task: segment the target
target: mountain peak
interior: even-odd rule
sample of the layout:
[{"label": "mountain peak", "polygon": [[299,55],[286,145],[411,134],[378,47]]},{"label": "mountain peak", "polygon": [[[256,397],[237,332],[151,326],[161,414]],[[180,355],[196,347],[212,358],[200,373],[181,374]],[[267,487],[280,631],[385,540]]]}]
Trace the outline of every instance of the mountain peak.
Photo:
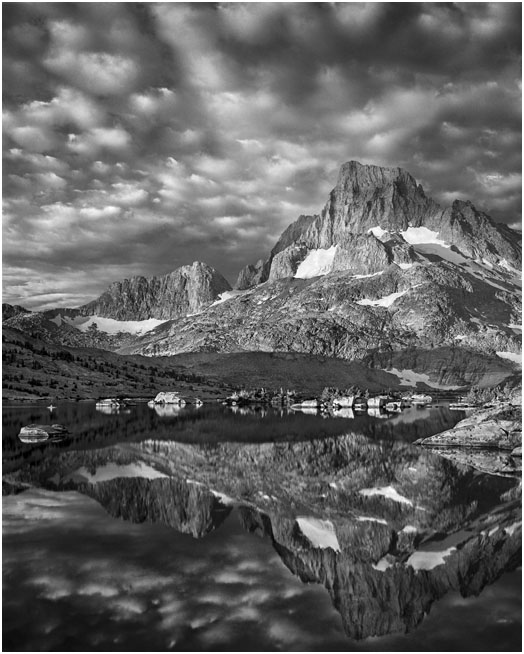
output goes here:
[{"label": "mountain peak", "polygon": [[406,178],[413,179],[409,172],[400,167],[391,167],[381,166],[374,164],[364,164],[356,160],[351,160],[342,164],[339,171],[339,180],[348,177],[359,177],[363,179],[377,180],[392,181],[399,178]]},{"label": "mountain peak", "polygon": [[[313,250],[331,250],[335,245],[339,249],[334,261],[337,270],[348,269],[369,272],[369,260],[375,250],[380,253],[384,261],[398,261],[404,264],[413,261],[413,254],[409,248],[411,241],[406,241],[402,235],[412,228],[423,228],[439,236],[441,242],[455,246],[462,255],[475,259],[484,259],[494,265],[502,259],[518,269],[521,255],[519,243],[507,235],[509,230],[496,224],[485,214],[476,210],[470,201],[457,200],[447,210],[428,197],[412,175],[402,168],[364,164],[351,159],[340,167],[337,183],[330,193],[328,200],[319,216],[302,216],[285,230],[265,263],[256,267],[249,266],[241,272],[237,288],[246,288],[263,282],[294,274],[301,263]],[[385,243],[386,252],[371,240],[361,238],[371,233],[381,241],[387,234],[396,236],[395,252]],[[357,242],[362,246],[360,254],[354,246]]]},{"label": "mountain peak", "polygon": [[351,189],[352,193],[358,193],[368,189],[377,190],[396,185],[397,189],[406,192],[416,193],[419,188],[416,181],[409,172],[399,167],[384,167],[376,165],[364,164],[354,160],[342,164],[340,168],[336,188],[344,189],[346,192]]},{"label": "mountain peak", "polygon": [[166,320],[197,312],[214,301],[220,294],[231,289],[229,282],[217,271],[206,263],[195,261],[193,263],[176,269],[164,276],[147,278],[140,276],[115,282],[97,299],[81,307],[80,310],[83,315],[96,315],[121,320],[144,320],[153,318]]}]

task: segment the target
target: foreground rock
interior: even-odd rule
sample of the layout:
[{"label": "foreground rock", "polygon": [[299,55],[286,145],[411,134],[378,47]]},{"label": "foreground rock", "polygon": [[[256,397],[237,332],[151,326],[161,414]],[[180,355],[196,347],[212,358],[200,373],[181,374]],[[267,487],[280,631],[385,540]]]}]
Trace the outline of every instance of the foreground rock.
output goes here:
[{"label": "foreground rock", "polygon": [[451,429],[417,441],[414,443],[431,449],[436,453],[457,463],[470,465],[482,471],[497,474],[512,474],[521,472],[522,418],[522,409],[519,401],[519,404],[499,403],[492,407],[479,410],[458,423]]},{"label": "foreground rock", "polygon": [[65,426],[58,424],[49,425],[41,424],[31,424],[24,427],[22,427],[18,436],[19,440],[25,443],[38,443],[50,440],[54,441],[63,439],[68,434],[68,430]]}]

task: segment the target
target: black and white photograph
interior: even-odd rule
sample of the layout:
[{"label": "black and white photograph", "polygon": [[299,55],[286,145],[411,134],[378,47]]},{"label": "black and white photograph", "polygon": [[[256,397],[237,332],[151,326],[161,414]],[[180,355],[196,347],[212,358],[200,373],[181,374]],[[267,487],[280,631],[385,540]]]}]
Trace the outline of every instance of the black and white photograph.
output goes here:
[{"label": "black and white photograph", "polygon": [[522,450],[522,4],[518,2],[2,2],[3,173],[2,272],[2,652],[333,651],[392,652],[522,652]]}]

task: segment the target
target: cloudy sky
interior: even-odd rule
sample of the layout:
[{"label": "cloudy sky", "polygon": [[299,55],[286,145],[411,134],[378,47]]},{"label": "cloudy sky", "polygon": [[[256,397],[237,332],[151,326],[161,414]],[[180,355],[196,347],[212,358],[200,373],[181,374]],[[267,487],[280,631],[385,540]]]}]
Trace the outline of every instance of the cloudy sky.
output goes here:
[{"label": "cloudy sky", "polygon": [[351,159],[382,165],[398,165],[407,168],[434,198],[446,205],[456,198],[470,199],[499,222],[520,225],[521,186],[521,3],[413,4],[351,3],[143,3],[3,3],[4,177],[3,267],[4,301],[34,309],[78,305],[98,296],[110,282],[137,274],[160,275],[198,259],[213,265],[233,283],[241,267],[266,255],[282,230],[302,213],[319,213],[335,181],[340,164]]}]

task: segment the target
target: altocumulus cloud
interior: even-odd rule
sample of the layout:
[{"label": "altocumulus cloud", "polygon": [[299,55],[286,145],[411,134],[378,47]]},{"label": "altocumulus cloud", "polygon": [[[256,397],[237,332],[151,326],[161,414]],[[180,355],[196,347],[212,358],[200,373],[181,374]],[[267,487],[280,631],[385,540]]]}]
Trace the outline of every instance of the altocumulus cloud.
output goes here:
[{"label": "altocumulus cloud", "polygon": [[406,167],[436,200],[448,204],[456,198],[470,199],[497,220],[516,226],[520,223],[521,187],[521,8],[519,3],[317,3],[146,3],[4,3],[4,81],[4,300],[34,308],[78,305],[98,295],[110,281],[135,274],[163,274],[198,259],[216,267],[233,282],[240,268],[265,255],[283,229],[300,214],[319,212],[334,181],[340,164],[348,160]]}]

